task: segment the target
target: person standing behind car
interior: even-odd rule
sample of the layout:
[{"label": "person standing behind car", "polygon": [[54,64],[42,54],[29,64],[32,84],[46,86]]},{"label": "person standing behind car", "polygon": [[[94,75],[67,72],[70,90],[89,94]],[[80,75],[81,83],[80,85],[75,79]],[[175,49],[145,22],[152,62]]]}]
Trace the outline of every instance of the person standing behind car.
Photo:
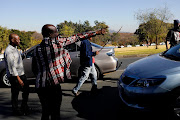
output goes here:
[{"label": "person standing behind car", "polygon": [[71,58],[68,52],[65,48],[65,46],[80,40],[86,39],[90,37],[96,36],[96,35],[104,33],[105,30],[100,30],[95,32],[91,32],[83,34],[78,34],[67,38],[63,37],[60,37],[57,30],[55,26],[50,24],[47,24],[42,27],[42,31],[43,39],[41,43],[35,48],[34,52],[33,63],[32,65],[34,74],[36,75],[36,85],[37,91],[42,107],[42,113],[41,120],[49,120],[49,116],[51,116],[51,120],[59,120],[60,118],[60,108],[62,100],[62,93],[60,83],[64,81],[65,78],[69,79],[71,78],[70,71]]},{"label": "person standing behind car", "polygon": [[180,43],[180,31],[179,27],[180,25],[180,21],[178,20],[174,20],[174,28],[169,30],[169,31],[166,38],[166,49],[168,49],[168,46],[167,41],[171,42],[170,43],[170,48],[174,46],[175,46],[175,45]]},{"label": "person standing behind car", "polygon": [[92,52],[92,48],[91,44],[89,40],[92,40],[92,38],[88,38],[90,39],[86,39],[81,42],[80,51],[80,61],[81,67],[80,65],[81,71],[81,75],[79,79],[79,81],[75,87],[73,88],[72,93],[76,96],[78,96],[78,92],[81,87],[83,84],[88,78],[91,73],[91,75],[90,79],[91,77],[92,86],[91,93],[94,93],[97,89],[97,74],[94,64],[94,56],[99,54],[99,51]]},{"label": "person standing behind car", "polygon": [[[9,35],[9,39],[10,43],[9,44],[5,50],[4,55],[5,64],[6,68],[6,72],[9,80],[11,84],[11,100],[13,112],[15,115],[19,115],[28,114],[29,110],[29,108],[27,104],[29,93],[29,85],[26,78],[24,71],[23,63],[20,52],[18,50],[16,47],[19,46],[20,42],[20,37],[16,34],[13,33]],[[19,91],[22,90],[22,100],[21,109],[18,108],[18,99]]]}]

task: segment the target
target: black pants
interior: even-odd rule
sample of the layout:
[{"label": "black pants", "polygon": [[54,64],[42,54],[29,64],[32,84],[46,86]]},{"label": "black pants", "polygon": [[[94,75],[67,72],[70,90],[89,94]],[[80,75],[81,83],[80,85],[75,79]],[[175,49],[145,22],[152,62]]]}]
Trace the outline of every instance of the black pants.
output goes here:
[{"label": "black pants", "polygon": [[13,110],[16,110],[14,111],[18,110],[18,96],[20,91],[22,91],[22,100],[21,107],[22,109],[26,109],[28,107],[27,104],[29,93],[29,84],[25,75],[21,75],[23,76],[20,76],[21,80],[24,82],[24,86],[22,87],[19,83],[16,76],[12,76],[8,78],[11,84],[11,101]]},{"label": "black pants", "polygon": [[60,108],[62,100],[62,95],[61,86],[59,85],[55,85],[53,86],[41,88],[38,88],[37,91],[42,107],[42,115],[41,120],[49,120],[49,116],[51,116],[51,120],[60,120]]}]

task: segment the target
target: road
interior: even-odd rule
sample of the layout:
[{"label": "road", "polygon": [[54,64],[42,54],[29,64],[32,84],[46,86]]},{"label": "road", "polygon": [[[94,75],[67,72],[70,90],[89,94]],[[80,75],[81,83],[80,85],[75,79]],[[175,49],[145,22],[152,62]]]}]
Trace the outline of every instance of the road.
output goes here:
[{"label": "road", "polygon": [[[91,83],[87,82],[85,83],[80,90],[80,94],[78,97],[74,97],[72,93],[71,92],[72,88],[76,85],[75,81],[66,82],[61,84],[62,87],[63,97],[61,109],[61,116],[62,120],[130,120],[134,119],[143,120],[157,119],[172,120],[172,116],[168,114],[161,112],[148,112],[131,109],[125,106],[121,101],[118,95],[117,85],[117,81],[125,67],[132,62],[137,60],[141,58],[123,58],[119,60],[124,63],[123,64],[116,72],[110,73],[105,75],[103,80],[98,80],[98,88],[99,90],[97,95],[95,96],[90,96]],[[22,119],[31,120],[40,120],[41,114],[41,106],[37,95],[34,88],[32,86],[28,104],[33,109],[30,111],[30,115],[26,116],[12,116],[10,98],[10,88],[0,88],[0,120],[24,120]],[[20,93],[19,99],[21,100],[21,95]]]}]

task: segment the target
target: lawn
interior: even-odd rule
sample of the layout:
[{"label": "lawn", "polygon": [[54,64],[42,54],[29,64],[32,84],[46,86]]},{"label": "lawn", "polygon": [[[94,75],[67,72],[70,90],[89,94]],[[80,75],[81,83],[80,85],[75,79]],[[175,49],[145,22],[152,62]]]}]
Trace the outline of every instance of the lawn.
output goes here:
[{"label": "lawn", "polygon": [[154,54],[160,53],[166,50],[166,46],[164,45],[158,45],[158,49],[154,49],[156,48],[156,46],[152,46],[146,47],[148,46],[133,47],[131,47],[127,48],[129,47],[121,48],[115,48],[115,55],[118,57],[123,57],[138,56],[146,56]]}]

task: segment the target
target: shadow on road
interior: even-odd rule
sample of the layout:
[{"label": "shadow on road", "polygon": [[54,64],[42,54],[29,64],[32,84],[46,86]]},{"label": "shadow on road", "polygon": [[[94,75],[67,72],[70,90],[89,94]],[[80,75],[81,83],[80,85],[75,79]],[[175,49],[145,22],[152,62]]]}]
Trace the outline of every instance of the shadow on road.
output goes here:
[{"label": "shadow on road", "polygon": [[78,117],[84,118],[88,120],[128,120],[132,119],[137,120],[135,119],[142,120],[153,120],[151,119],[158,120],[162,119],[165,120],[174,120],[172,114],[160,111],[156,112],[150,111],[140,111],[136,109],[133,109],[129,108],[122,103],[118,95],[118,92],[117,87],[104,86],[101,90],[100,88],[98,95],[94,96],[92,96],[91,97],[90,92],[82,92],[79,96],[74,98],[72,102],[72,105],[74,109],[78,112]]},{"label": "shadow on road", "polygon": [[[12,112],[11,101],[11,99],[10,88],[2,88],[4,89],[0,89],[1,93],[0,91],[0,120],[9,119],[15,118],[14,119],[14,120],[17,119],[15,120],[19,119],[23,119],[25,118],[29,120],[30,119],[36,119],[39,115],[41,112],[41,107],[39,101],[39,99],[31,99],[31,95],[29,98],[28,104],[32,109],[31,111],[30,109],[30,114],[26,116],[14,116]],[[21,96],[22,92],[20,92],[19,95],[19,106],[20,106],[22,101],[22,97]],[[33,94],[37,94],[33,92],[35,91],[34,90],[33,88],[30,95]]]}]

